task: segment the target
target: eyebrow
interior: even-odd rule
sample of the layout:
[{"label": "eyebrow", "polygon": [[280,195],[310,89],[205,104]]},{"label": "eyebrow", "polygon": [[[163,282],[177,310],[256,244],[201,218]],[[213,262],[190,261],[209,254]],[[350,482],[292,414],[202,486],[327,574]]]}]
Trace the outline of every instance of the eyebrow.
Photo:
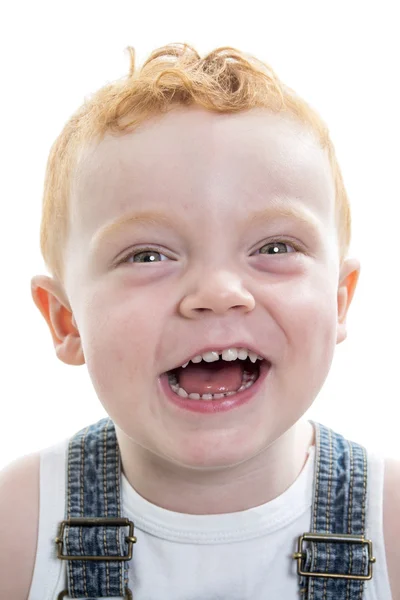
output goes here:
[{"label": "eyebrow", "polygon": [[313,214],[313,213],[306,208],[302,208],[291,202],[291,203],[281,201],[273,202],[273,205],[267,207],[255,213],[246,220],[245,225],[250,227],[258,222],[275,219],[280,217],[299,221],[304,225],[317,229],[319,225],[319,221]]},{"label": "eyebrow", "polygon": [[[97,231],[92,238],[90,245],[94,249],[107,238],[119,230],[130,226],[151,225],[163,225],[172,228],[174,228],[181,223],[184,229],[184,223],[180,222],[176,219],[166,214],[155,211],[143,211],[125,215],[107,224]],[[317,219],[310,211],[305,208],[301,208],[292,204],[287,202],[277,202],[272,205],[252,214],[244,223],[244,228],[261,222],[278,218],[294,219],[305,225],[314,229],[318,229],[319,223]]]},{"label": "eyebrow", "polygon": [[160,213],[156,211],[143,211],[126,215],[125,215],[107,224],[97,231],[92,238],[90,244],[92,248],[98,247],[105,239],[109,237],[117,231],[124,228],[135,225],[165,225],[171,228],[176,225],[176,220],[165,214]]}]

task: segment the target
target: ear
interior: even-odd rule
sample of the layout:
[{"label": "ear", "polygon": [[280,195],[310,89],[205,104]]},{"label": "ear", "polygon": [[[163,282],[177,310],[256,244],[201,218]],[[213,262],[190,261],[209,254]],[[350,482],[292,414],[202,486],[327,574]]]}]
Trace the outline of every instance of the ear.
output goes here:
[{"label": "ear", "polygon": [[337,328],[337,344],[345,340],[347,336],[346,321],[347,313],[354,294],[355,289],[357,284],[360,272],[360,262],[356,259],[346,259],[343,263],[340,270],[338,291],[337,296],[338,319]]},{"label": "ear", "polygon": [[85,363],[80,335],[67,298],[61,284],[52,278],[43,275],[39,275],[32,278],[31,283],[31,291],[33,299],[36,305],[45,319],[50,330],[57,356],[60,360],[70,365],[81,365]]}]

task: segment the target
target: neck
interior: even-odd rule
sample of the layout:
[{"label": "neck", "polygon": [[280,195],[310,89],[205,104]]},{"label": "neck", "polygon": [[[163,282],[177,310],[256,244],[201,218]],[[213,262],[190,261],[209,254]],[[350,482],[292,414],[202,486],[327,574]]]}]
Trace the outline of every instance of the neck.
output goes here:
[{"label": "neck", "polygon": [[116,426],[117,435],[121,456],[123,473],[132,487],[143,497],[152,503],[171,511],[190,514],[218,514],[235,512],[255,507],[275,499],[293,484],[304,467],[310,446],[314,443],[314,429],[308,421],[300,421],[262,452],[250,460],[230,468],[209,471],[184,469],[152,453],[135,443]]}]

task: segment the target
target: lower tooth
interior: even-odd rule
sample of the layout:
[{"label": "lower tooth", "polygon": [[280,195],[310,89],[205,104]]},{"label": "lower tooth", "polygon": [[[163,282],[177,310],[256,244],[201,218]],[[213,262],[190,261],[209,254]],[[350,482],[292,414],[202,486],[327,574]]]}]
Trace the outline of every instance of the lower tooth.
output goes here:
[{"label": "lower tooth", "polygon": [[238,390],[224,393],[210,394],[205,394],[201,395],[197,393],[191,393],[189,394],[182,388],[177,384],[177,380],[170,380],[169,382],[172,389],[176,394],[183,398],[188,398],[197,400],[201,399],[210,401],[210,400],[223,398],[224,397],[231,396],[237,393],[249,388],[253,384],[255,380],[255,376],[254,376],[242,383],[242,384]]},{"label": "lower tooth", "polygon": [[241,386],[237,391],[239,392],[249,388],[254,382],[255,380],[255,378],[252,378],[245,383],[241,385]]}]

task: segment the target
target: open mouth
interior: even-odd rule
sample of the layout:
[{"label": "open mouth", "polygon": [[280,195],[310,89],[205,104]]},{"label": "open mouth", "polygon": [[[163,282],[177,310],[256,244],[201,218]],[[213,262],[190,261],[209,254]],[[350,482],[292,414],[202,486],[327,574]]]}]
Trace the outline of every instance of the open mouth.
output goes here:
[{"label": "open mouth", "polygon": [[191,363],[185,368],[180,367],[167,372],[169,386],[174,393],[182,398],[211,401],[218,400],[235,395],[250,388],[258,380],[260,373],[260,362],[253,363],[248,357],[246,360],[237,360],[228,362],[221,359],[211,363],[202,362],[198,364]]}]

